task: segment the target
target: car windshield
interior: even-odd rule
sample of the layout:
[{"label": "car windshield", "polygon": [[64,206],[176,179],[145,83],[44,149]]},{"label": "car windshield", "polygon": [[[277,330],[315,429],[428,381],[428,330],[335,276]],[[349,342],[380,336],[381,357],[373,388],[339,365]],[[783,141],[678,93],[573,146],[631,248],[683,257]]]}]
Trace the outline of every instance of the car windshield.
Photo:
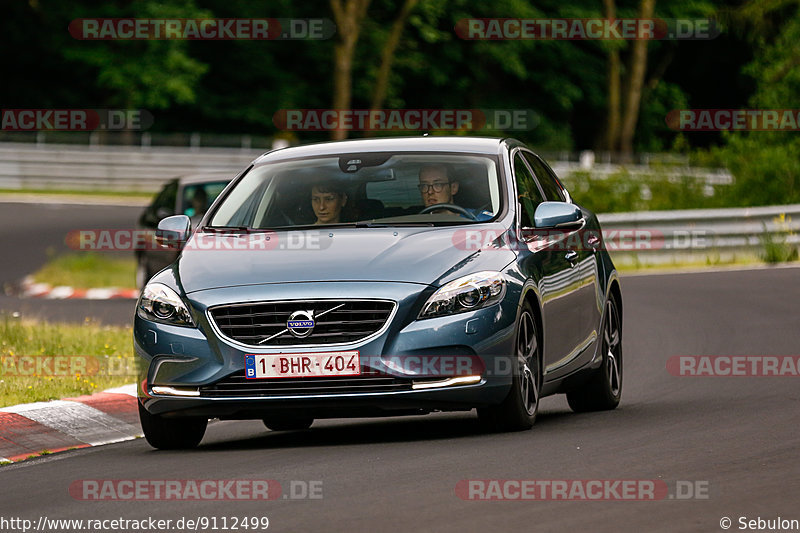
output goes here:
[{"label": "car windshield", "polygon": [[500,213],[501,203],[500,182],[495,158],[486,156],[443,154],[414,154],[367,153],[340,155],[263,164],[252,168],[226,196],[213,214],[207,227],[214,228],[259,229],[290,228],[318,225],[388,226],[395,225],[454,225],[476,223],[490,220]]}]

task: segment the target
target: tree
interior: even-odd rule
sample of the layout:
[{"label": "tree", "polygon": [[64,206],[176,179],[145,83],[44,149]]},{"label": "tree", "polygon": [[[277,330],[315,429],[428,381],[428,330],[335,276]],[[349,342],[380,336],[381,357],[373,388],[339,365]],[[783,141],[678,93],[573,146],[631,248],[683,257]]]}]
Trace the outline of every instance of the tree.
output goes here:
[{"label": "tree", "polygon": [[[616,42],[611,42],[608,51],[608,89],[608,107],[607,128],[605,140],[607,151],[616,151],[619,140],[619,135],[621,119],[620,58],[619,48]],[[615,0],[603,0],[605,19],[612,20],[616,19],[616,9]]]},{"label": "tree", "polygon": [[[756,80],[757,88],[750,100],[749,106],[756,109],[796,109],[800,90],[800,8],[798,0],[750,0],[735,14],[732,22],[751,29],[750,38],[760,45],[754,60],[743,68],[743,72]],[[787,204],[800,202],[800,142],[795,131],[766,131],[732,132],[725,136],[726,145],[719,153],[735,177],[735,182],[730,192],[732,203],[743,205]]]},{"label": "tree", "polygon": [[[165,109],[173,103],[186,104],[195,100],[195,87],[208,67],[187,54],[188,41],[174,40],[143,40],[139,41],[71,41],[59,51],[66,59],[86,64],[96,69],[98,86],[107,90],[109,95],[106,104],[117,105],[130,108]],[[117,17],[134,16],[144,18],[199,18],[211,16],[209,12],[197,8],[193,0],[170,0],[166,1],[136,0],[124,8],[113,7],[106,11],[105,17]],[[83,6],[79,6],[72,11],[77,15]]]},{"label": "tree", "polygon": [[[371,0],[329,0],[337,28],[337,42],[334,47],[333,92],[333,109],[350,109],[352,100],[352,78],[353,60],[362,24]],[[339,140],[347,138],[347,131],[343,129],[332,130],[332,139]]]},{"label": "tree", "polygon": [[[420,0],[404,0],[400,11],[393,23],[389,34],[383,47],[379,69],[375,79],[374,86],[370,108],[372,110],[378,110],[382,108],[386,97],[389,79],[396,52],[400,42],[406,22],[411,12]],[[366,132],[370,135],[375,132]]]}]

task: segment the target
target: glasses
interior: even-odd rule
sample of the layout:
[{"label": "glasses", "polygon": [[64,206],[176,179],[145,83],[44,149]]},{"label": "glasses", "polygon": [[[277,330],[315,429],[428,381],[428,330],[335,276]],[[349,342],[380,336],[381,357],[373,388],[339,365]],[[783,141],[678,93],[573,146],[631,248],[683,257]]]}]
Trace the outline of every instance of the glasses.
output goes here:
[{"label": "glasses", "polygon": [[418,185],[419,190],[424,194],[425,194],[432,190],[436,193],[440,193],[444,190],[445,186],[449,185],[450,182],[437,182],[428,184],[422,183]]}]

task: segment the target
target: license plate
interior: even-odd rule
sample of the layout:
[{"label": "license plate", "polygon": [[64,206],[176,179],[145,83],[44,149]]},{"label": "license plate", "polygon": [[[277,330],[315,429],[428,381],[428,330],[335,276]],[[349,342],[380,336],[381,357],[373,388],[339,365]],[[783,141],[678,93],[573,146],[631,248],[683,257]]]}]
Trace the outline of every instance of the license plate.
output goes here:
[{"label": "license plate", "polygon": [[249,354],[245,356],[246,377],[250,379],[331,376],[351,376],[360,375],[360,360],[358,351],[297,353],[279,354]]}]

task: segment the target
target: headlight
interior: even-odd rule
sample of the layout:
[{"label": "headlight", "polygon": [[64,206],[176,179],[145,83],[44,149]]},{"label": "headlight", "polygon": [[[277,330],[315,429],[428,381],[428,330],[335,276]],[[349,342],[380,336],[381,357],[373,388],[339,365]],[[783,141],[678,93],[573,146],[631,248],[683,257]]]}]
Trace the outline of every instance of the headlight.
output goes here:
[{"label": "headlight", "polygon": [[506,282],[501,273],[492,271],[483,271],[454,280],[444,285],[435,292],[426,303],[419,315],[420,319],[429,318],[474,310],[494,304],[501,300],[505,293]]},{"label": "headlight", "polygon": [[144,319],[167,324],[182,326],[190,326],[194,325],[187,307],[175,291],[162,283],[151,283],[146,285],[142,292],[137,307],[138,316]]}]

